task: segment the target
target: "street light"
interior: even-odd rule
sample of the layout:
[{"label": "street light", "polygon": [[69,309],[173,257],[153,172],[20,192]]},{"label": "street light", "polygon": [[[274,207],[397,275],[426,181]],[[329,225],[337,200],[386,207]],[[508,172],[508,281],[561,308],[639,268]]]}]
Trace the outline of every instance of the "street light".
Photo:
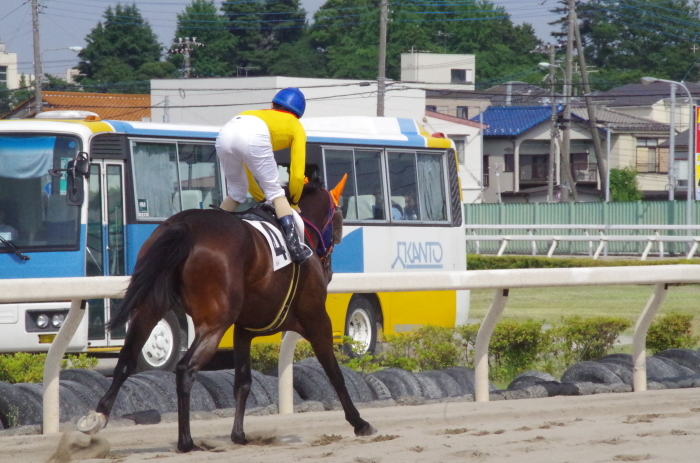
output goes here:
[{"label": "street light", "polygon": [[[677,86],[683,89],[686,93],[688,97],[689,111],[688,146],[688,162],[687,185],[687,193],[686,216],[687,225],[692,225],[692,192],[694,189],[694,178],[693,171],[691,168],[691,161],[692,163],[692,169],[694,169],[693,139],[694,117],[693,104],[693,98],[691,93],[689,90],[683,83],[670,80],[662,79],[651,77],[642,77],[640,80],[643,85],[648,85],[657,82],[662,82]],[[687,233],[691,235],[691,231],[689,228]]]}]

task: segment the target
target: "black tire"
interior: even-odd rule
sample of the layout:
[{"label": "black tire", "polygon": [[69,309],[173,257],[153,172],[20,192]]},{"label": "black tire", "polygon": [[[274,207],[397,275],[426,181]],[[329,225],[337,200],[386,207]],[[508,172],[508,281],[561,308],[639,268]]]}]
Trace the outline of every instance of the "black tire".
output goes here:
[{"label": "black tire", "polygon": [[[59,384],[59,422],[69,422],[72,418],[82,416],[88,412],[87,408],[73,392],[64,386]],[[23,390],[26,394],[33,397],[40,405],[40,408],[43,412],[43,384],[37,383],[19,383],[16,386]]]},{"label": "black tire", "polygon": [[[154,392],[158,395],[162,402],[163,406],[160,413],[176,412],[178,408],[178,401],[175,383],[174,374],[169,372],[157,371],[146,372],[140,373],[131,378],[141,381]],[[162,373],[170,376],[170,378],[166,378],[153,375],[151,373]]]},{"label": "black tire", "polygon": [[678,364],[691,370],[696,374],[700,373],[700,356],[695,350],[676,348],[671,348],[655,354],[655,356],[667,358],[672,360]]},{"label": "black tire", "polygon": [[524,389],[531,386],[543,383],[554,382],[559,382],[556,378],[548,373],[531,370],[520,374],[514,378],[508,386],[507,390],[515,390]]},{"label": "black tire", "polygon": [[[339,365],[347,389],[353,402],[368,402],[373,400],[374,396],[371,390],[365,381],[361,374],[343,365]],[[327,379],[325,371],[318,361],[316,357],[312,357],[301,360],[295,366],[308,366],[313,368],[322,374]],[[330,385],[330,380],[327,381]],[[337,393],[335,398],[337,399]]]},{"label": "black tire", "polygon": [[599,363],[607,368],[622,380],[622,382],[633,387],[634,379],[633,369],[615,362],[610,362],[601,360],[596,363]]},{"label": "black tire", "polygon": [[153,330],[139,355],[137,362],[137,372],[150,371],[150,370],[173,371],[181,357],[181,349],[182,333],[178,319],[173,311],[168,311],[164,317]]},{"label": "black tire", "polygon": [[561,382],[571,383],[576,382],[586,382],[606,384],[615,384],[622,383],[621,379],[611,371],[603,365],[596,362],[588,361],[583,361],[573,365],[566,370],[562,376]]},{"label": "black tire", "polygon": [[295,389],[303,400],[311,400],[323,403],[325,408],[329,409],[333,408],[334,403],[338,401],[337,395],[324,372],[307,365],[296,363],[293,369],[293,384]]},{"label": "black tire", "polygon": [[360,357],[366,354],[372,354],[376,351],[377,335],[377,323],[376,308],[372,301],[367,296],[355,294],[350,300],[346,317],[344,335],[351,338],[357,343],[361,343],[360,346],[354,349],[350,346],[346,345],[344,349],[347,355],[351,357]]},{"label": "black tire", "polygon": [[197,373],[196,382],[203,386],[210,395],[217,409],[235,408],[235,404],[233,396],[233,389],[232,385],[224,376],[220,371],[201,371]]},{"label": "black tire", "polygon": [[78,369],[68,369],[60,372],[59,380],[67,380],[79,383],[91,389],[100,397],[104,395],[111,384],[111,380],[103,375],[92,370]]},{"label": "black tire", "polygon": [[[161,389],[165,389],[168,396],[173,398],[175,405],[174,411],[177,411],[177,398],[176,377],[174,373],[164,371],[154,370],[138,374],[139,377],[146,378],[157,383]],[[190,409],[193,411],[210,411],[215,410],[216,406],[211,396],[205,387],[200,383],[195,381],[192,386],[190,393]]]},{"label": "black tire", "polygon": [[646,358],[647,370],[647,378],[653,378],[659,380],[666,380],[681,377],[690,376],[694,374],[692,370],[679,364],[675,361],[669,358],[655,355]]},{"label": "black tire", "polygon": [[95,409],[100,398],[100,396],[93,390],[87,386],[72,380],[61,380],[59,385],[69,390],[80,400],[79,404],[74,404],[81,417],[87,415],[90,411]]},{"label": "black tire", "polygon": [[389,368],[368,374],[375,377],[385,384],[391,393],[393,399],[397,399],[400,397],[424,397],[424,393],[423,388],[420,382],[412,372],[397,368]]},{"label": "black tire", "polygon": [[427,399],[441,399],[447,397],[456,397],[460,388],[454,379],[446,373],[438,371],[415,372],[414,375],[421,385],[423,392],[423,396]]},{"label": "black tire", "polygon": [[133,409],[130,413],[153,409],[158,410],[161,414],[169,410],[168,402],[165,397],[154,389],[149,381],[134,375],[127,379],[122,386],[122,389],[128,391],[131,398],[131,402]]},{"label": "black tire", "polygon": [[28,425],[41,424],[43,420],[43,413],[41,403],[31,395],[26,393],[15,385],[2,382],[0,382],[0,420],[2,427],[7,428],[24,425]]}]

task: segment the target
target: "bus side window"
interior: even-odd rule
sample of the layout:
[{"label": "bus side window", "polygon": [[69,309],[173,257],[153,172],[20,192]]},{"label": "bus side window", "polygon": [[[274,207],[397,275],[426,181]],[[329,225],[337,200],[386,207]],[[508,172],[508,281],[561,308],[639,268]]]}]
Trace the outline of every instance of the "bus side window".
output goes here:
[{"label": "bus side window", "polygon": [[[387,196],[384,191],[382,179],[381,156],[381,150],[363,150],[355,149],[354,154],[357,191],[358,220],[387,220],[387,216],[385,212],[387,209]],[[371,208],[371,214],[367,212],[367,207]]]},{"label": "bus side window", "polygon": [[443,162],[444,156],[437,154],[422,152],[417,153],[417,174],[420,187],[418,202],[422,220],[434,222],[443,221],[447,221],[447,210],[445,180]]},{"label": "bus side window", "polygon": [[358,220],[357,207],[357,200],[355,196],[355,175],[352,149],[324,149],[326,187],[329,189],[333,188],[342,178],[346,173],[348,176],[342,195],[339,199],[340,208],[344,219],[353,220]]}]

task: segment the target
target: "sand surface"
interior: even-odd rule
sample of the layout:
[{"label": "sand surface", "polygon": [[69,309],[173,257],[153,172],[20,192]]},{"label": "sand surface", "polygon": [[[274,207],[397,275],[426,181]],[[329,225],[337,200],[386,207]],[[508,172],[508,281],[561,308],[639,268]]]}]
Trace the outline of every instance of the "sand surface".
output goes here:
[{"label": "sand surface", "polygon": [[[621,461],[700,462],[700,389],[680,389],[649,392],[488,402],[484,403],[462,402],[361,409],[362,416],[380,430],[374,438],[356,438],[340,412],[315,412],[283,416],[275,415],[246,417],[246,430],[248,438],[259,442],[245,446],[234,446],[229,439],[233,418],[192,421],[192,431],[195,442],[208,447],[208,451],[183,454],[176,453],[177,423],[142,426],[109,427],[100,432],[97,444],[84,449],[82,454],[59,455],[52,460],[58,463],[70,461],[107,462],[228,462],[338,462],[361,463],[418,462],[604,462]],[[71,433],[65,435],[0,437],[0,462],[46,463],[56,451],[61,439],[73,439]],[[105,440],[110,452],[103,458],[87,458],[104,452]]]}]

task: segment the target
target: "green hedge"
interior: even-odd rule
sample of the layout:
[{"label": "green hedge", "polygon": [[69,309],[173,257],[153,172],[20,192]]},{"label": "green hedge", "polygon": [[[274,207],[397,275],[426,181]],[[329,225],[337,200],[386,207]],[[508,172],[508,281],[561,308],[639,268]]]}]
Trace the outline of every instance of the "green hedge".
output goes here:
[{"label": "green hedge", "polygon": [[685,259],[677,259],[646,261],[634,260],[596,260],[588,258],[553,258],[534,256],[498,256],[474,254],[467,254],[467,269],[472,270],[513,269],[542,268],[562,268],[585,267],[607,267],[628,266],[661,265],[700,264],[700,259],[687,260]]}]

